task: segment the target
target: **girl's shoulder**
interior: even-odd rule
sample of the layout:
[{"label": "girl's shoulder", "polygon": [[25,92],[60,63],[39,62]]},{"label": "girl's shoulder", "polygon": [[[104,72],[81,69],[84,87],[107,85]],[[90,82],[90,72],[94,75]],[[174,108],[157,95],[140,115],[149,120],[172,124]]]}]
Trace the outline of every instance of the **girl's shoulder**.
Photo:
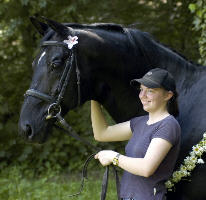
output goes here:
[{"label": "girl's shoulder", "polygon": [[181,136],[181,130],[180,126],[178,122],[175,118],[175,117],[171,115],[162,120],[157,124],[156,130],[152,137],[153,138],[161,138],[165,139],[171,143],[172,145],[179,144],[179,143]]},{"label": "girl's shoulder", "polygon": [[179,130],[180,128],[180,127],[179,123],[176,118],[172,115],[169,115],[169,116],[162,120],[162,125],[167,124],[174,127],[174,126],[178,128]]}]

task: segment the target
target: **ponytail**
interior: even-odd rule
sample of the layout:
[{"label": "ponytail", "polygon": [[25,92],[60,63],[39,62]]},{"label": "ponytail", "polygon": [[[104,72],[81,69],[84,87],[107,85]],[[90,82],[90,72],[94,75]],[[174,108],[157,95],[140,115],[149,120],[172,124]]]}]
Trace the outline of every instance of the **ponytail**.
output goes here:
[{"label": "ponytail", "polygon": [[173,93],[173,95],[169,101],[167,103],[167,109],[169,113],[170,114],[174,116],[175,117],[177,117],[179,114],[178,101],[177,103],[178,94],[175,90]]}]

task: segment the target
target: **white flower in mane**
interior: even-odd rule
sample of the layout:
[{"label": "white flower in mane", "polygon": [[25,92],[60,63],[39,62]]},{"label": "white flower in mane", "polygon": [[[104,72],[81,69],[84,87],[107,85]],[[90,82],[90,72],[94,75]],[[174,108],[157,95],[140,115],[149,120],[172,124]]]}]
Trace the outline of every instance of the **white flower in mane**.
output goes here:
[{"label": "white flower in mane", "polygon": [[168,191],[172,191],[174,186],[178,182],[183,178],[191,175],[191,171],[196,167],[196,164],[204,164],[204,162],[201,158],[202,155],[205,151],[206,153],[206,131],[203,135],[203,139],[196,145],[195,144],[192,148],[192,150],[186,158],[185,158],[183,163],[178,170],[174,172],[169,180],[165,182],[165,185],[168,190]]},{"label": "white flower in mane", "polygon": [[68,38],[68,40],[64,40],[63,42],[67,44],[69,49],[72,49],[74,45],[78,43],[77,39],[78,41],[78,37],[76,36],[73,37],[69,35]]}]

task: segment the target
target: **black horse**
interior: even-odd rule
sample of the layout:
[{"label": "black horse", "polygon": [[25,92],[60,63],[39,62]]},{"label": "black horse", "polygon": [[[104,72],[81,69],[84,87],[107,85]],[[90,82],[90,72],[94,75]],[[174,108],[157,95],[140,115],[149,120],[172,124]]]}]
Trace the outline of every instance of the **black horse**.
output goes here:
[{"label": "black horse", "polygon": [[[181,55],[157,42],[151,38],[149,34],[135,29],[130,29],[114,24],[94,24],[90,25],[70,24],[63,24],[47,19],[43,23],[35,18],[31,18],[32,23],[43,36],[40,46],[40,52],[33,62],[33,78],[22,107],[19,123],[19,131],[27,140],[41,143],[46,141],[47,137],[55,120],[56,119],[46,120],[49,105],[56,100],[64,84],[60,83],[64,75],[63,70],[67,67],[69,71],[69,79],[66,86],[60,103],[63,117],[70,110],[78,106],[78,98],[81,105],[89,100],[93,99],[99,101],[107,110],[116,122],[120,122],[128,120],[135,116],[139,116],[145,114],[138,98],[138,91],[130,86],[130,80],[136,78],[142,77],[149,69],[158,67],[166,69],[173,74],[175,78],[179,95],[178,103],[179,102],[180,113],[178,120],[182,129],[182,138],[181,151],[177,164],[179,165],[188,154],[192,147],[200,141],[206,129],[205,117],[206,109],[206,68],[202,66],[198,66],[188,61]],[[168,199],[183,200],[201,200],[206,199],[206,190],[203,185],[206,180],[206,164],[196,166],[191,177],[191,181],[181,181],[176,187],[176,191],[168,194]],[[78,43],[70,50],[62,43],[69,35],[78,37]],[[77,84],[80,77],[80,85]]]}]

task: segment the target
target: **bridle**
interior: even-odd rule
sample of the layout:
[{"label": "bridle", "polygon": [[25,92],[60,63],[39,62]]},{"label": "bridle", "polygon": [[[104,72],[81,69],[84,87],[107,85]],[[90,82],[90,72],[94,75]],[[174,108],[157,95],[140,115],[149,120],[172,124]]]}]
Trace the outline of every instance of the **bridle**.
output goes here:
[{"label": "bridle", "polygon": [[[76,66],[77,83],[78,91],[78,104],[79,106],[81,102],[80,83],[80,72],[77,63],[77,61],[74,48],[72,48],[71,51],[70,55],[66,62],[66,66],[65,67],[55,92],[54,91],[54,95],[50,95],[46,94],[34,89],[28,89],[24,95],[25,97],[30,96],[34,97],[46,102],[50,103],[49,107],[48,108],[48,115],[46,116],[46,120],[48,120],[52,118],[57,118],[64,128],[58,127],[60,126],[55,126],[55,127],[60,129],[68,134],[74,138],[92,147],[94,150],[98,151],[102,149],[100,149],[89,142],[83,138],[80,137],[71,127],[64,119],[61,115],[61,103],[64,97],[65,92],[71,76],[72,69]],[[104,173],[102,183],[101,200],[105,200],[106,198],[107,189],[109,172],[109,166],[107,166]],[[84,184],[84,179],[87,178],[87,168],[88,164],[92,158],[93,158],[96,153],[89,156],[89,157],[86,161],[83,168],[82,173],[82,181],[81,185],[80,190],[78,193],[68,196],[71,197],[78,195],[82,192]],[[41,44],[42,47],[51,46],[58,46],[65,47],[68,51],[68,49],[67,45],[63,42],[53,41],[46,41]],[[120,195],[119,188],[120,188],[119,184],[119,180],[116,168],[112,165],[115,174],[117,191],[118,200],[120,200],[119,193]]]},{"label": "bridle", "polygon": [[[49,105],[48,110],[48,114],[46,118],[47,120],[51,118],[57,118],[61,116],[61,103],[64,97],[66,89],[70,79],[72,70],[75,65],[76,69],[77,82],[78,94],[78,106],[79,106],[81,102],[80,83],[80,71],[77,62],[74,48],[73,48],[69,51],[71,51],[70,55],[66,61],[66,64],[64,70],[60,79],[57,87],[54,93],[54,95],[50,95],[46,94],[34,89],[28,89],[25,94],[24,96],[31,96],[47,102],[51,104]],[[41,46],[43,47],[50,46],[60,46],[66,48],[68,52],[68,48],[67,46],[64,42],[52,41],[44,41]]]}]

